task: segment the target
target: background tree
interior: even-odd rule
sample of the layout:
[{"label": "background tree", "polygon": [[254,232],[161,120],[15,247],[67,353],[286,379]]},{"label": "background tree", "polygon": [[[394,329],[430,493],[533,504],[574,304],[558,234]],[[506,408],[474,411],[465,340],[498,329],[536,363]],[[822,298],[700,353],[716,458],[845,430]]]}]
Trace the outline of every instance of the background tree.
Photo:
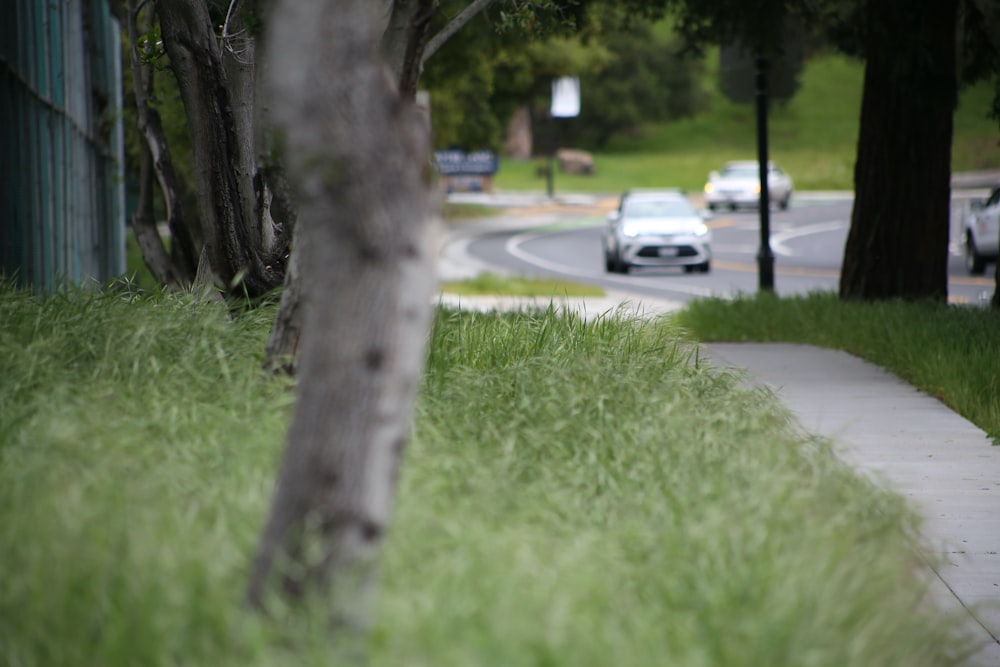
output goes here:
[{"label": "background tree", "polygon": [[651,23],[635,22],[625,27],[611,30],[601,37],[609,56],[596,71],[585,72],[581,78],[581,114],[571,125],[569,139],[587,148],[601,149],[614,134],[639,132],[645,123],[666,121],[692,116],[704,105],[700,81],[704,68],[704,59],[684,54],[684,43],[672,36],[666,37],[654,31]]},{"label": "background tree", "polygon": [[957,97],[956,38],[959,2],[936,0],[882,0],[861,6],[858,16],[858,41],[866,62],[855,176],[855,202],[841,270],[840,297],[867,300],[898,298],[946,301],[953,118]]},{"label": "background tree", "polygon": [[[805,30],[800,19],[788,17],[785,22],[780,49],[770,60],[768,71],[768,93],[771,100],[777,102],[786,102],[792,99],[799,88],[799,78],[805,62]],[[739,43],[721,45],[719,52],[719,89],[731,102],[747,104],[753,103],[756,98],[756,65],[754,53]]]}]

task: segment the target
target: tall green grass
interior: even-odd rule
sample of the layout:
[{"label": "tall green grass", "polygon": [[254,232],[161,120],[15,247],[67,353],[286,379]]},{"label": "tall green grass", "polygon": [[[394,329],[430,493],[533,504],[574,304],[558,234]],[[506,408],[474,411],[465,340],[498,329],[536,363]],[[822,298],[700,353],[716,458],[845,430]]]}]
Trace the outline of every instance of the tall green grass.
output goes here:
[{"label": "tall green grass", "polygon": [[815,293],[807,296],[779,298],[773,295],[745,296],[732,301],[705,299],[691,302],[676,317],[679,324],[704,341],[799,342],[844,350],[875,363],[937,398],[984,430],[996,441],[1000,441],[1000,340],[1000,313],[990,309],[928,303],[888,302],[867,303],[841,301],[834,293]]},{"label": "tall green grass", "polygon": [[[393,524],[385,550],[377,623],[369,648],[371,665],[572,665],[799,666],[941,665],[967,648],[953,625],[922,600],[914,519],[901,498],[879,489],[838,463],[827,444],[794,432],[772,394],[746,390],[736,377],[700,361],[691,342],[667,320],[645,321],[617,312],[589,321],[553,310],[499,315],[438,309]],[[72,291],[46,299],[0,288],[0,611],[0,665],[339,665],[321,615],[253,616],[240,603],[250,558],[266,510],[292,398],[286,385],[259,372],[271,308],[233,315],[221,306],[183,295]]]},{"label": "tall green grass", "polygon": [[[756,158],[756,125],[754,104],[734,104],[722,97],[711,80],[706,88],[710,106],[691,118],[646,126],[637,136],[618,136],[603,150],[595,154],[595,175],[589,176],[558,174],[555,180],[556,190],[613,193],[632,187],[679,187],[696,192],[700,191],[709,172],[734,159]],[[790,102],[772,104],[769,113],[769,156],[792,175],[798,190],[852,190],[863,82],[863,62],[835,54],[810,59],[802,73],[800,89]],[[962,90],[955,116],[952,169],[958,171],[1000,168],[1000,125],[988,117],[994,88],[988,82]],[[537,163],[505,160],[495,182],[501,189],[545,189],[544,179],[536,174]],[[715,71],[715,61],[710,59],[710,74]]]}]

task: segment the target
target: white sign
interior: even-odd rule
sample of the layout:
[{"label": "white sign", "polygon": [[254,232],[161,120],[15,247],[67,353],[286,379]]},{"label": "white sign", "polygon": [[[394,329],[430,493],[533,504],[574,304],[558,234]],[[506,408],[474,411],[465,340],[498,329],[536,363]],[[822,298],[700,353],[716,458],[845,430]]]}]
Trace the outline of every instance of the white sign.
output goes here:
[{"label": "white sign", "polygon": [[580,112],[580,86],[578,77],[562,77],[554,80],[552,86],[551,117],[577,117]]}]

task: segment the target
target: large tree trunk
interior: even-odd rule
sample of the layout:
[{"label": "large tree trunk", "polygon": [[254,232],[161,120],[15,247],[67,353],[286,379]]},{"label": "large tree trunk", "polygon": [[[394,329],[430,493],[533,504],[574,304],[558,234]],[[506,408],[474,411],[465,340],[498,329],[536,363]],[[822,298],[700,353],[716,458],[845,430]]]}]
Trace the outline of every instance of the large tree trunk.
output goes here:
[{"label": "large tree trunk", "polygon": [[298,230],[304,319],[297,401],[271,511],[254,564],[248,594],[251,603],[264,606],[271,581],[278,578],[293,598],[311,590],[332,593],[334,622],[357,629],[367,626],[380,546],[390,518],[398,469],[408,435],[411,412],[423,366],[432,304],[434,255],[428,230],[429,212],[427,127],[411,101],[400,97],[376,55],[381,32],[374,27],[379,18],[370,0],[278,0],[269,25],[268,80],[275,118],[286,131],[288,156],[301,186]]},{"label": "large tree trunk", "polygon": [[947,296],[947,270],[949,231],[951,146],[956,95],[956,35],[957,3],[952,0],[879,0],[865,4],[865,77],[855,177],[855,200],[840,282],[840,297],[848,299],[874,300],[895,298],[945,300]]},{"label": "large tree trunk", "polygon": [[[379,47],[391,76],[397,83],[401,96],[408,100],[414,98],[420,74],[426,59],[460,28],[495,0],[474,0],[430,40],[434,46],[425,48],[429,20],[437,9],[438,0],[373,0],[374,30],[379,36]],[[298,291],[294,283],[296,277],[286,277],[285,286],[266,351],[265,368],[272,371],[294,373],[297,364],[296,360],[302,316],[300,312]],[[289,263],[289,271],[297,262],[295,244]]]},{"label": "large tree trunk", "polygon": [[[282,247],[263,247],[270,236],[263,231],[255,189],[254,132],[247,129],[248,119],[245,107],[237,105],[225,69],[223,56],[204,0],[160,0],[157,5],[164,45],[180,89],[192,139],[199,210],[212,269],[224,286],[239,294],[257,297],[281,285],[285,252]],[[246,72],[240,72],[240,96],[252,89]],[[240,71],[241,63],[232,63],[234,72]]]}]

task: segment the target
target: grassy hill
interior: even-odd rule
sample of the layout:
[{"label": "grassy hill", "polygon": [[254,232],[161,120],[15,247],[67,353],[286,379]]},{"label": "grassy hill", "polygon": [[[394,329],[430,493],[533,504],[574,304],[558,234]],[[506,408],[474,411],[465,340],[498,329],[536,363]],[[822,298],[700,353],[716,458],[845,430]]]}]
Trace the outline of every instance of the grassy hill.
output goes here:
[{"label": "grassy hill", "polygon": [[[710,107],[697,117],[643,128],[640,136],[613,139],[607,151],[595,155],[596,174],[592,177],[557,174],[557,189],[574,191],[615,192],[631,187],[676,186],[699,191],[708,172],[731,159],[753,159],[756,155],[755,118],[753,104],[735,105],[710,88]],[[793,175],[798,190],[851,189],[863,82],[863,63],[836,54],[811,60],[803,72],[800,91],[789,103],[772,105],[769,118],[769,156]],[[989,82],[962,91],[955,119],[953,171],[963,171],[1000,167],[1000,127],[988,117],[993,90]],[[499,189],[542,189],[546,182],[536,174],[538,163],[504,160],[495,183]]]}]

